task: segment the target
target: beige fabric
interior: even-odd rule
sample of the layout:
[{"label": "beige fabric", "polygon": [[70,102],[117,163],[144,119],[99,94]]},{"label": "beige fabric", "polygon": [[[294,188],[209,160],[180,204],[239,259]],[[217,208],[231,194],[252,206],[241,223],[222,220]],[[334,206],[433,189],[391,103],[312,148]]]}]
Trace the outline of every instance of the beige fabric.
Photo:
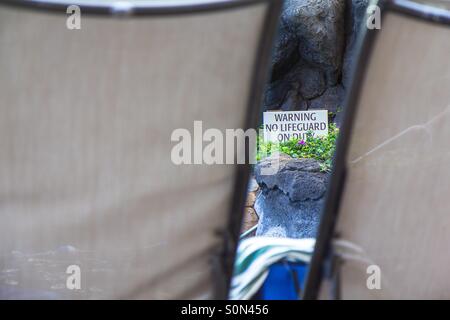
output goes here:
[{"label": "beige fabric", "polygon": [[450,1],[448,0],[411,0],[414,2],[438,8],[447,9],[447,11],[450,7]]},{"label": "beige fabric", "polygon": [[[356,299],[450,298],[450,277],[448,272],[450,263],[450,102],[450,27],[424,22],[420,20],[388,12],[383,18],[382,28],[376,41],[364,81],[347,161],[349,169],[342,200],[337,229],[340,238],[358,247],[362,252],[348,247],[344,250],[346,257],[342,270],[342,297]],[[369,264],[377,264],[381,269],[381,290],[368,290],[366,283],[368,276],[366,269]]]},{"label": "beige fabric", "polygon": [[[173,129],[186,128],[192,132],[194,120],[203,120],[203,128],[242,128],[248,101],[252,70],[267,6],[259,4],[221,12],[159,17],[117,18],[82,15],[82,30],[67,30],[65,15],[0,7],[0,294],[5,297],[76,298],[210,298],[212,287],[210,261],[212,251],[221,241],[215,231],[225,227],[232,194],[234,165],[174,165],[171,161],[171,149],[176,143],[170,140]],[[66,267],[72,264],[81,266],[82,289],[70,291],[66,287]]]}]

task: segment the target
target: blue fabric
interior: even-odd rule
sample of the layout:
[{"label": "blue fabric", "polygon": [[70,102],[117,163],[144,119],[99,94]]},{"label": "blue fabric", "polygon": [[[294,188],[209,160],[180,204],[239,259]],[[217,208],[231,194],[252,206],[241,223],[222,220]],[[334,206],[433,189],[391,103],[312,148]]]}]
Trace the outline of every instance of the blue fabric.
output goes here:
[{"label": "blue fabric", "polygon": [[[261,288],[254,297],[254,299],[265,300],[299,300],[299,294],[303,290],[305,277],[307,270],[307,264],[285,262],[281,261],[271,266],[268,276]],[[299,288],[300,292],[296,292]]]}]

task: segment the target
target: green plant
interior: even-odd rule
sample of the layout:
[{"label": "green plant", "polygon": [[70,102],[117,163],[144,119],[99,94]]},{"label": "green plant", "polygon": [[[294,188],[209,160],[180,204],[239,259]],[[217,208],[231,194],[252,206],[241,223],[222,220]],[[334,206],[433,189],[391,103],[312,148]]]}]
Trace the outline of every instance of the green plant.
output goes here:
[{"label": "green plant", "polygon": [[321,161],[321,171],[329,171],[332,164],[332,159],[334,154],[336,141],[339,131],[335,124],[330,123],[328,132],[328,136],[322,137],[314,137],[312,132],[308,132],[306,140],[293,139],[280,143],[264,142],[261,136],[258,138],[257,153],[256,157],[258,161],[271,154],[276,151],[283,153],[295,158],[311,158]]}]

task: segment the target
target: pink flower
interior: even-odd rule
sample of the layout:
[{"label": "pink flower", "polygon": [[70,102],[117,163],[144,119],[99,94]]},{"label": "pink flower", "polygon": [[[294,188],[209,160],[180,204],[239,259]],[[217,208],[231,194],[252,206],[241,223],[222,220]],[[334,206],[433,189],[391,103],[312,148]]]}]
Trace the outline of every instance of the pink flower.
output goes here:
[{"label": "pink flower", "polygon": [[299,140],[301,141],[298,141],[298,145],[304,145],[307,143],[303,140]]}]

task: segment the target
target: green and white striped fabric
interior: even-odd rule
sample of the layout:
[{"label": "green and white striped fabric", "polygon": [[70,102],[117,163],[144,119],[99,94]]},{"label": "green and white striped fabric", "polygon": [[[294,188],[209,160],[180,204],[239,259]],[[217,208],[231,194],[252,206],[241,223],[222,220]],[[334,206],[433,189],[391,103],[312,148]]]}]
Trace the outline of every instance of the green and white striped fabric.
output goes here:
[{"label": "green and white striped fabric", "polygon": [[271,265],[281,260],[292,262],[300,262],[309,263],[311,258],[315,243],[315,239],[311,238],[303,239],[271,238],[273,237],[252,237],[241,241],[238,247],[234,269],[234,275],[231,287],[230,299],[237,300],[248,300],[257,292],[267,277]]}]

